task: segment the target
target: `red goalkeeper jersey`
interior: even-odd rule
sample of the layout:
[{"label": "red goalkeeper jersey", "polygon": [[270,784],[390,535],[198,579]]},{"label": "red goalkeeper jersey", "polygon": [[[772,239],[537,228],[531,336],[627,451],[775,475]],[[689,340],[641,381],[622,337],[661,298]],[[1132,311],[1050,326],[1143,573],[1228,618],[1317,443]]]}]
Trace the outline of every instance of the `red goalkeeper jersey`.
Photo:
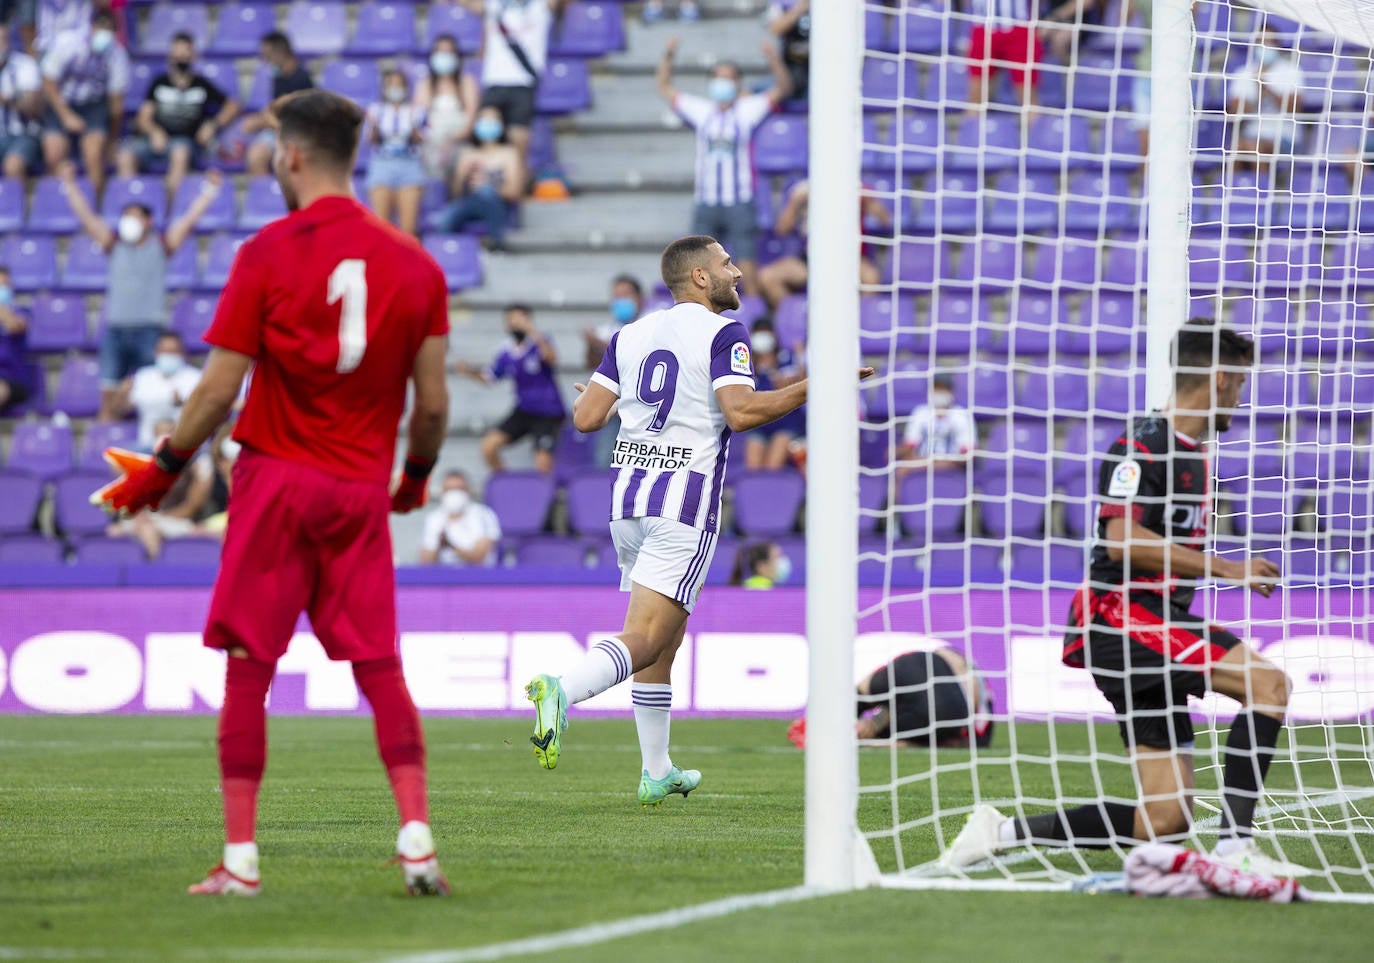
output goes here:
[{"label": "red goalkeeper jersey", "polygon": [[260,452],[311,466],[343,479],[389,481],[413,363],[425,337],[448,334],[447,289],[442,271],[418,242],[374,216],[354,198],[326,197],[265,227],[240,248],[205,340],[213,345],[252,357],[255,361],[246,403],[233,434],[236,440]]}]

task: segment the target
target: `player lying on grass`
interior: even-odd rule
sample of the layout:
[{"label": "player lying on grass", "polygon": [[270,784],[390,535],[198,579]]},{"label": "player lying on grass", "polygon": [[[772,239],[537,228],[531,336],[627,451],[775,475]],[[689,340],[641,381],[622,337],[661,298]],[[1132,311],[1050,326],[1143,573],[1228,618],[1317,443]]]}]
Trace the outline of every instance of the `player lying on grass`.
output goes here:
[{"label": "player lying on grass", "polygon": [[[250,368],[254,374],[233,437],[242,447],[233,471],[233,501],[205,633],[205,645],[227,651],[225,695],[219,723],[219,756],[226,836],[223,861],[191,893],[253,895],[260,887],[255,830],[257,799],[266,757],[265,697],[303,609],[330,659],[347,660],[375,718],[377,743],[392,786],[402,823],[396,847],[408,893],[447,893],[428,824],[424,737],[398,661],[394,573],[387,511],[409,511],[423,504],[428,477],[444,436],[448,403],[445,376],[447,293],[443,273],[416,240],[376,218],[354,198],[350,181],[363,113],[347,98],[316,89],[284,99],[273,107],[280,126],[272,164],[290,212],[241,246],[206,339],[214,348],[170,438],[160,440],[152,457],[113,453],[127,473],[96,494],[106,507],[126,514],[157,507],[195,452],[225,419]],[[416,387],[405,470],[393,495],[388,487],[409,380]]]},{"label": "player lying on grass", "polygon": [[1099,472],[1100,509],[1089,577],[1073,598],[1062,661],[1087,669],[1116,712],[1122,737],[1132,759],[1140,798],[1138,806],[1107,801],[1023,818],[1006,818],[990,805],[977,806],[941,861],[948,869],[964,868],[1011,847],[1028,843],[1095,848],[1183,836],[1192,828],[1194,734],[1186,701],[1211,689],[1243,704],[1230,729],[1224,752],[1221,831],[1214,855],[1234,868],[1284,878],[1308,871],[1261,853],[1251,837],[1254,813],[1283,722],[1291,685],[1285,674],[1226,629],[1206,622],[1189,610],[1199,581],[1212,578],[1244,586],[1267,598],[1277,586],[1280,570],[1262,557],[1229,561],[1205,551],[1210,505],[1209,465],[1202,446],[1208,434],[1228,429],[1255,351],[1252,342],[1229,329],[1196,319],[1181,328],[1174,345],[1174,393],[1169,407],[1136,420],[1108,450]]},{"label": "player lying on grass", "polygon": [[584,701],[634,675],[632,700],[643,759],[638,797],[645,805],[661,803],[670,794],[686,795],[700,784],[701,773],[674,765],[669,754],[671,667],[715,551],[730,434],[759,427],[794,411],[807,401],[805,379],[780,390],[756,391],[748,331],[738,322],[720,315],[740,305],[736,287],[742,275],[720,243],[710,236],[694,235],[672,242],[663,253],[660,273],[676,301],[670,308],[649,314],[615,332],[595,373],[574,404],[574,424],[581,433],[599,432],[618,412],[620,424],[613,460],[615,471],[610,528],[622,574],[621,589],[631,595],[622,633],[598,641],[563,676],[537,675],[525,690],[536,707],[535,755],[546,769],[558,765],[567,706]]},{"label": "player lying on grass", "polygon": [[[991,745],[993,704],[990,693],[980,673],[963,654],[946,646],[930,651],[920,650],[902,653],[858,682],[856,736],[861,740],[896,739],[900,745],[915,747],[966,748],[973,744],[983,749]],[[787,736],[798,748],[805,748],[806,722],[804,717],[793,721]]]}]

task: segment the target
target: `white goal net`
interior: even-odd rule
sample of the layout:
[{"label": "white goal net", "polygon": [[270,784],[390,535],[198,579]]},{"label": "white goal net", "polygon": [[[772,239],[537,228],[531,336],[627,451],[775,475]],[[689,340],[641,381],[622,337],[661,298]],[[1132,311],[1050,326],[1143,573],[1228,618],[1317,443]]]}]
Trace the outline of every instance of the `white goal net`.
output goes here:
[{"label": "white goal net", "polygon": [[[1210,551],[1225,557],[1264,555],[1282,568],[1281,588],[1270,598],[1210,582],[1193,609],[1228,627],[1290,674],[1295,691],[1255,816],[1255,840],[1268,855],[1314,869],[1309,886],[1334,898],[1374,899],[1374,640],[1371,636],[1371,421],[1374,416],[1374,5],[1360,0],[1197,0],[1191,30],[1151,34],[1149,0],[1088,0],[1062,24],[1045,20],[1051,5],[973,0],[863,0],[862,95],[851,100],[862,130],[861,190],[891,214],[866,220],[862,239],[881,281],[864,289],[857,313],[861,354],[879,373],[860,389],[856,681],[902,652],[944,647],[974,664],[993,701],[991,745],[942,748],[881,718],[858,748],[857,830],[888,886],[1055,886],[1120,866],[1123,850],[1022,845],[956,872],[937,860],[979,803],[1020,817],[1104,799],[1134,805],[1138,789],[1110,707],[1085,671],[1060,664],[1064,625],[1096,531],[1098,466],[1130,420],[1166,402],[1171,382],[1167,345],[1186,317],[1211,317],[1256,340],[1256,360],[1231,429],[1210,443]],[[1212,696],[1188,705],[1197,735],[1193,846],[1210,849],[1219,829],[1223,749],[1237,703]],[[812,498],[827,478],[854,475],[853,455],[826,449],[812,413]],[[813,219],[832,193],[850,206],[853,191],[817,179],[818,151],[850,149],[838,136],[830,148],[812,130]],[[812,736],[819,701],[861,714],[848,680],[812,680]],[[1154,21],[1187,22],[1188,0],[1153,0]],[[1029,33],[995,18],[1020,6],[1033,11]],[[827,67],[813,67],[813,129],[817,111]],[[816,575],[822,546],[811,546],[811,592],[830,590]],[[812,325],[836,324],[812,296]],[[1026,65],[1027,37],[1035,37],[1036,64]],[[822,31],[812,61],[827,54]]]}]

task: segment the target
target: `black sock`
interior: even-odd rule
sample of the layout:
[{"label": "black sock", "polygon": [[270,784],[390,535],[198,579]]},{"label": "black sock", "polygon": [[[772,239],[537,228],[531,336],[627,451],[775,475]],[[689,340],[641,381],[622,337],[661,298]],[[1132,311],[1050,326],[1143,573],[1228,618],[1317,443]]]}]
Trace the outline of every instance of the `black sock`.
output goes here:
[{"label": "black sock", "polygon": [[1229,731],[1225,750],[1221,837],[1247,837],[1251,835],[1254,811],[1262,792],[1262,785],[1269,768],[1282,724],[1281,720],[1246,709],[1237,715]]},{"label": "black sock", "polygon": [[1078,848],[1093,849],[1108,848],[1111,844],[1128,845],[1133,844],[1136,805],[1108,802],[1098,802],[1071,809],[1041,814],[1014,821],[1017,838],[1038,843],[1066,843]]}]

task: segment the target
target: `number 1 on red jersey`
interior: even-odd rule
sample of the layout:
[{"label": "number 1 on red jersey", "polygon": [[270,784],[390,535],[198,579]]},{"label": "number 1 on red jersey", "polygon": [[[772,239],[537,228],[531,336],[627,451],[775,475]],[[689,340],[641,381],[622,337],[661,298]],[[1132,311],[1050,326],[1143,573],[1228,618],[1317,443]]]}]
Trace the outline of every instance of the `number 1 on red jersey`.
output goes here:
[{"label": "number 1 on red jersey", "polygon": [[339,353],[336,369],[337,373],[347,373],[356,369],[360,364],[367,345],[366,305],[367,301],[367,283],[365,273],[366,262],[361,259],[345,259],[339,263],[329,277],[328,304],[332,305],[342,301],[339,331]]}]

